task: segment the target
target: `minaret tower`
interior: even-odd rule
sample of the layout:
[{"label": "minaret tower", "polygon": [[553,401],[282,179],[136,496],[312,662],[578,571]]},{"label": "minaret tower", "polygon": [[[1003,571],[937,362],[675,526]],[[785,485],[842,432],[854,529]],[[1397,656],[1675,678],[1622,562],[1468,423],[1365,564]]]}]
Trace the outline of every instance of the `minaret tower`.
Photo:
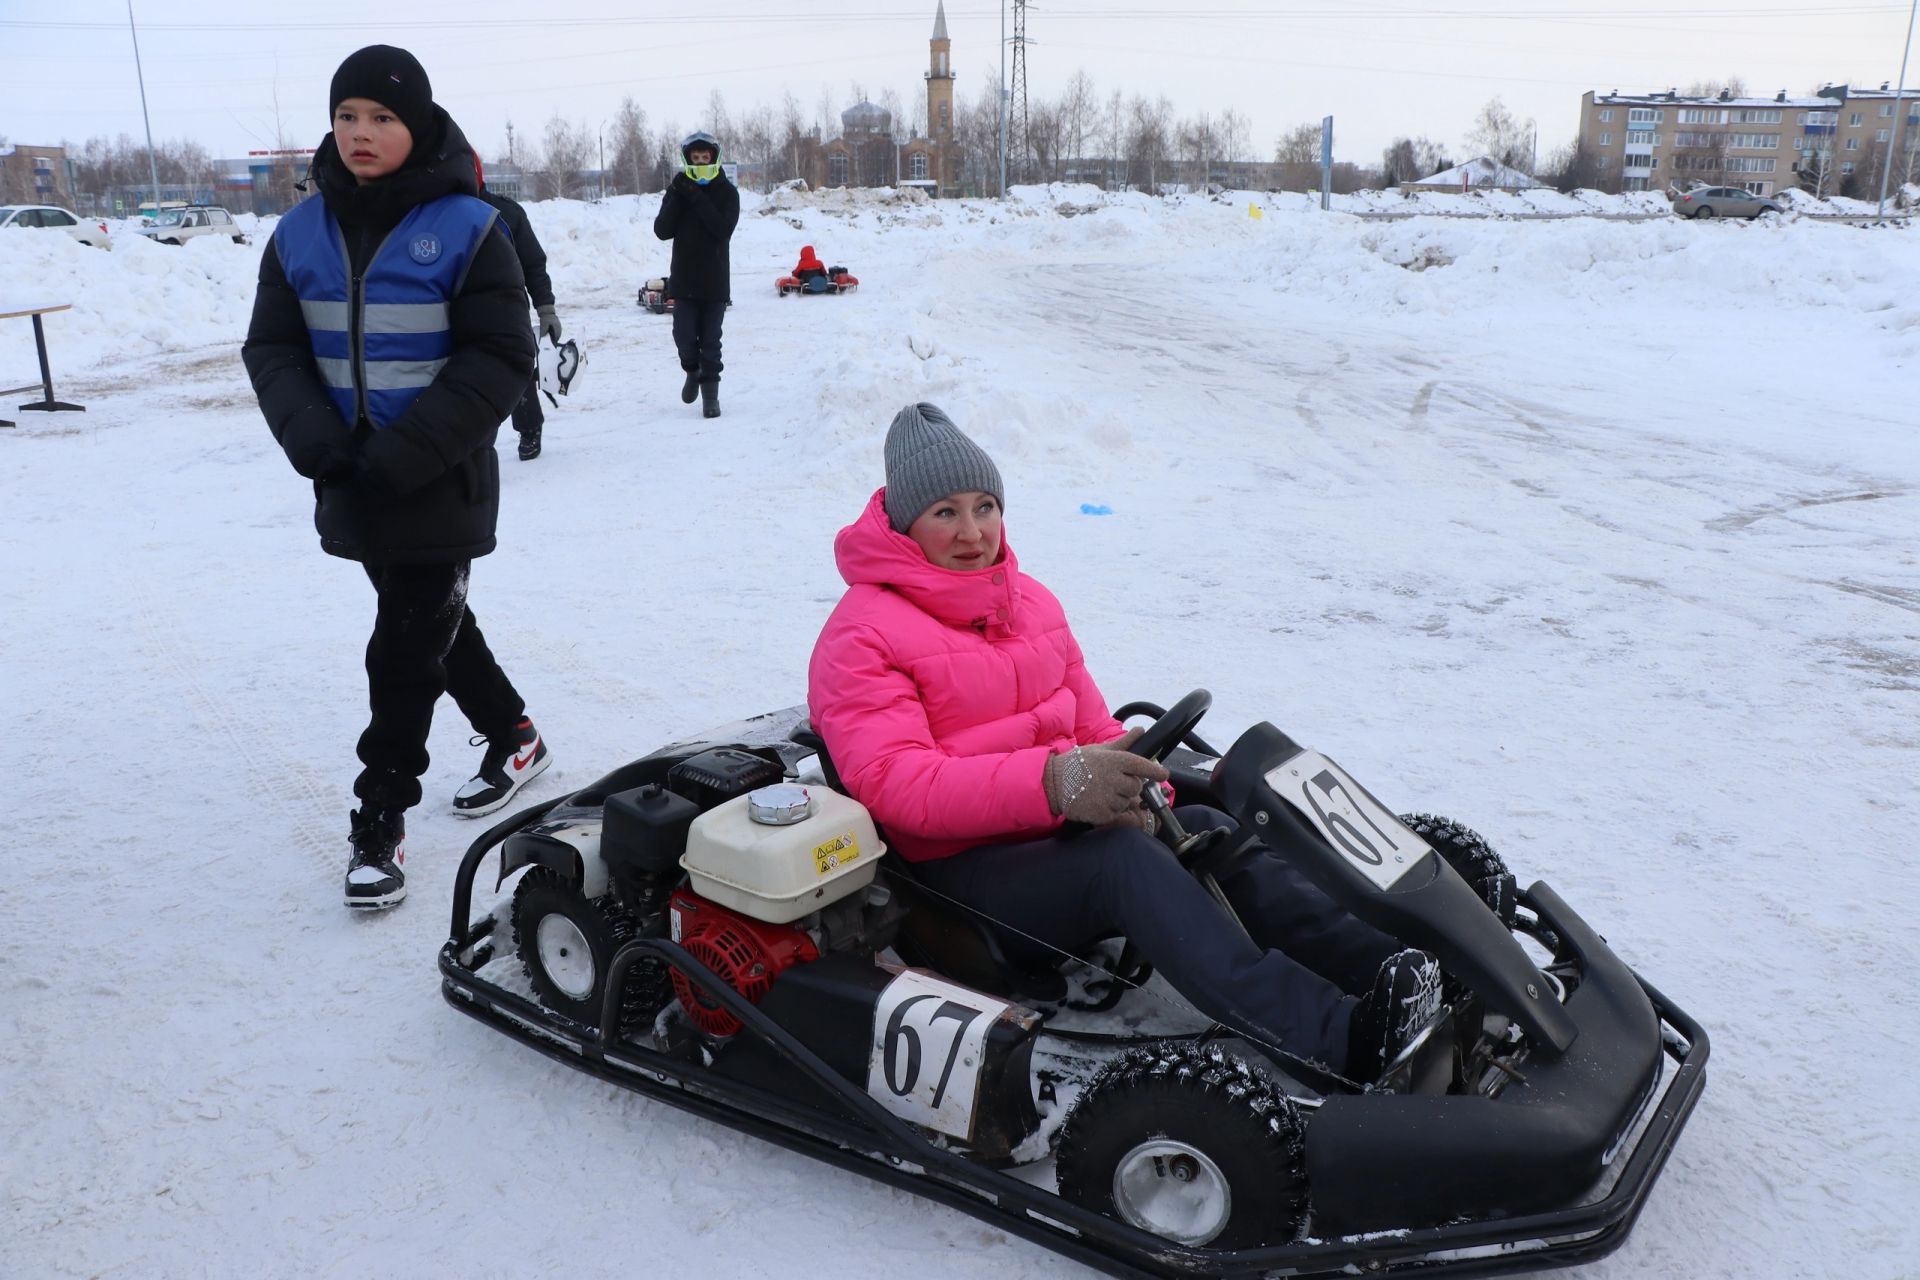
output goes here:
[{"label": "minaret tower", "polygon": [[954,100],[956,75],[951,63],[951,44],[948,34],[944,10],[944,0],[938,0],[935,23],[930,41],[930,70],[926,73],[927,91],[927,135],[934,145],[934,178],[941,189],[947,188],[953,180],[947,171],[954,129]]}]

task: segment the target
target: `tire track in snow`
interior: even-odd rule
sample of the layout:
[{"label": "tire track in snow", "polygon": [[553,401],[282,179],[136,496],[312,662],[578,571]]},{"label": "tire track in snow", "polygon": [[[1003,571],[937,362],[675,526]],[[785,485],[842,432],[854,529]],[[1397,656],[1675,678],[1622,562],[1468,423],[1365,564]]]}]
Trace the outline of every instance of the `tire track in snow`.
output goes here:
[{"label": "tire track in snow", "polygon": [[[331,876],[340,873],[344,841],[320,836],[338,822],[339,805],[330,788],[322,788],[307,769],[280,751],[268,733],[200,678],[206,664],[185,638],[182,628],[144,578],[134,578],[125,588],[149,651],[157,656],[189,699],[203,723],[232,747],[232,758],[242,768],[249,793],[260,798],[289,821],[291,843],[319,869]],[[290,783],[296,794],[288,795]]]}]

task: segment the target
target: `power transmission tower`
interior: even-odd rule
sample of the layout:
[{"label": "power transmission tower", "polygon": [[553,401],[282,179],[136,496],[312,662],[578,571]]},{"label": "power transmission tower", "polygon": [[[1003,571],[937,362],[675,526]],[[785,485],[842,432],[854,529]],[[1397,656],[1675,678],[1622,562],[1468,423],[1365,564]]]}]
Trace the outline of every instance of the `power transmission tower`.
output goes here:
[{"label": "power transmission tower", "polygon": [[1026,47],[1029,42],[1026,33],[1026,19],[1028,0],[1014,0],[1013,67],[1011,94],[1011,122],[1009,148],[1014,159],[1015,181],[1030,181],[1028,165],[1030,152],[1030,125],[1028,105]]}]

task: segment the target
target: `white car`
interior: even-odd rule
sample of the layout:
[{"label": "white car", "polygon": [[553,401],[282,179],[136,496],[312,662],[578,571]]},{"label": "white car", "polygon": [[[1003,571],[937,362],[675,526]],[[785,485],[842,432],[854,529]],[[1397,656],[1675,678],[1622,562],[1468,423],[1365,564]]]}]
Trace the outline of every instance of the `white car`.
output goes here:
[{"label": "white car", "polygon": [[179,245],[191,239],[207,236],[230,237],[235,243],[246,244],[248,239],[238,226],[229,211],[223,207],[202,205],[162,210],[152,224],[139,227],[139,234],[162,244]]},{"label": "white car", "polygon": [[107,249],[112,247],[107,225],[103,222],[80,219],[70,211],[54,206],[28,205],[0,206],[0,230],[18,227],[37,228],[51,228],[64,231],[82,244]]}]

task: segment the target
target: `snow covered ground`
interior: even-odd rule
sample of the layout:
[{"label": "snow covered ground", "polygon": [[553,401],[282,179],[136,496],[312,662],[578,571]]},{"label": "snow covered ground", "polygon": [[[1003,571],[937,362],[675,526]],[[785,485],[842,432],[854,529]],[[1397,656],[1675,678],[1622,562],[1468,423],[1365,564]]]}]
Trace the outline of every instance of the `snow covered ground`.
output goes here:
[{"label": "snow covered ground", "polygon": [[[1262,718],[1329,752],[1391,803],[1450,812],[1487,832],[1523,874],[1546,878],[1715,1038],[1707,1092],[1626,1248],[1583,1275],[1911,1277],[1920,1254],[1916,820],[1920,818],[1920,441],[1920,231],[1826,226],[1360,219],[1225,202],[1031,192],[1011,207],[786,198],[741,221],[720,421],[680,405],[666,321],[633,306],[638,282],[666,269],[647,198],[533,206],[568,325],[591,360],[533,465],[503,455],[502,550],[476,565],[473,605],[556,752],[533,796],[557,795],[670,738],[801,699],[811,641],[840,591],[830,540],[879,482],[883,427],[906,400],[939,402],[998,458],[1021,562],[1060,594],[1110,699],[1213,690],[1215,742]],[[260,241],[87,250],[60,237],[0,242],[0,295],[76,302],[47,323],[57,388],[89,409],[0,430],[0,672],[17,719],[0,908],[0,1271],[19,1276],[741,1274],[824,1268],[854,1277],[1074,1274],[1078,1268],[1000,1231],[573,1074],[447,1009],[434,970],[455,864],[475,829],[443,809],[478,757],[450,703],[435,725],[429,797],[410,819],[410,900],[386,916],[353,918],[337,903],[372,598],[358,567],[317,551],[308,493],[264,431],[238,359]],[[863,279],[853,296],[777,299],[771,283],[807,242]],[[0,324],[0,384],[34,376],[28,328]]]}]

